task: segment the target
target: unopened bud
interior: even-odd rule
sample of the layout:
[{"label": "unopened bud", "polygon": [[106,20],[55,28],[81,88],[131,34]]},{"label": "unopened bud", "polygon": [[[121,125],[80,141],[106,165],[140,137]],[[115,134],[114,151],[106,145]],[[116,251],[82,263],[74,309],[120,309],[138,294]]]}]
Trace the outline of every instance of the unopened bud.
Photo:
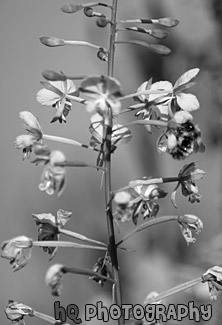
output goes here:
[{"label": "unopened bud", "polygon": [[101,48],[100,49],[97,53],[97,57],[101,60],[104,61],[108,61],[108,53],[105,49]]},{"label": "unopened bud", "polygon": [[168,17],[164,18],[162,18],[158,19],[158,23],[164,26],[169,27],[174,27],[178,25],[179,24],[179,20]]},{"label": "unopened bud", "polygon": [[87,7],[85,8],[84,9],[84,14],[88,17],[93,17],[94,16],[94,12],[92,8],[91,7]]},{"label": "unopened bud", "polygon": [[63,46],[65,45],[65,43],[63,39],[61,39],[54,37],[42,36],[44,37],[40,37],[40,42],[45,45],[50,47]]},{"label": "unopened bud", "polygon": [[105,17],[102,17],[98,18],[96,22],[97,26],[103,28],[107,26],[110,22],[110,20],[109,20]]},{"label": "unopened bud", "polygon": [[67,4],[69,5],[64,5],[61,7],[61,11],[63,11],[65,13],[74,13],[84,8],[83,7],[81,4]]},{"label": "unopened bud", "polygon": [[51,70],[45,70],[42,72],[42,76],[47,80],[52,81],[65,81],[67,80],[66,76],[62,73],[58,73]]},{"label": "unopened bud", "polygon": [[154,37],[154,38],[161,39],[165,39],[168,35],[170,33],[165,30],[159,29],[154,29],[150,31],[150,35]]}]

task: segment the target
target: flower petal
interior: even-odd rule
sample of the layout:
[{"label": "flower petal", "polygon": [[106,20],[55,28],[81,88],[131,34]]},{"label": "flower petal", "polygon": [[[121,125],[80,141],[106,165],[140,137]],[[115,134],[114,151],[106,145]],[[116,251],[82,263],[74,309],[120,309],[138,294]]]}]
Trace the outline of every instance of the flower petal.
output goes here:
[{"label": "flower petal", "polygon": [[[153,83],[150,89],[151,90],[160,90],[169,91],[170,94],[173,90],[173,85],[168,81],[158,81],[160,82]],[[162,95],[160,94],[150,94],[149,99],[149,101],[152,101],[160,97],[161,96],[162,98]]]},{"label": "flower petal", "polygon": [[180,86],[185,84],[189,82],[194,79],[199,72],[200,70],[198,68],[194,68],[194,69],[189,70],[182,75],[182,76],[178,78],[174,85],[174,90]]},{"label": "flower petal", "polygon": [[199,102],[196,96],[192,94],[182,93],[180,93],[176,95],[177,102],[180,107],[184,110],[189,112],[190,111],[197,110],[200,106]]},{"label": "flower petal", "polygon": [[38,102],[42,105],[51,106],[53,105],[61,99],[61,97],[52,91],[48,90],[44,88],[39,91],[38,92],[36,98]]}]

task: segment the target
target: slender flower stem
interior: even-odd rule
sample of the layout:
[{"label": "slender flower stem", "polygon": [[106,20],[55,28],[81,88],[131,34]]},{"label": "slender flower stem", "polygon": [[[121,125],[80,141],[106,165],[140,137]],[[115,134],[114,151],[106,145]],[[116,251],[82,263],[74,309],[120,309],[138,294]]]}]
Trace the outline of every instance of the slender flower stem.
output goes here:
[{"label": "slender flower stem", "polygon": [[153,219],[151,219],[135,228],[130,232],[123,237],[116,245],[118,246],[124,242],[128,239],[135,235],[137,233],[143,230],[151,227],[155,225],[171,221],[178,221],[179,216],[163,216],[161,217],[157,217]]},{"label": "slender flower stem", "polygon": [[60,228],[59,231],[59,233],[70,237],[76,239],[83,240],[81,241],[86,241],[99,245],[106,247],[108,246],[104,243],[87,237],[81,234],[79,234],[75,232],[65,229]]},{"label": "slender flower stem", "polygon": [[156,126],[167,127],[168,123],[163,121],[157,120],[136,120],[120,126],[120,127],[115,129],[115,131],[122,129],[122,128],[134,125],[151,125]]},{"label": "slender flower stem", "polygon": [[[56,324],[57,322],[58,321],[54,318],[45,314],[39,312],[34,310],[33,312],[33,316],[34,316],[47,322],[51,324]],[[67,323],[63,324],[66,325],[70,325]]]},{"label": "slender flower stem", "polygon": [[130,181],[129,184],[130,187],[134,187],[138,185],[145,185],[160,184],[165,183],[176,182],[180,181],[180,177],[168,177],[166,178],[156,178],[144,180],[140,180]]},{"label": "slender flower stem", "polygon": [[97,246],[85,245],[72,242],[60,241],[33,241],[33,246],[40,247],[55,247],[72,248],[79,248],[90,249],[103,250],[107,250],[107,248],[102,246]]},{"label": "slender flower stem", "polygon": [[203,281],[202,277],[199,277],[199,278],[189,281],[172,288],[161,293],[159,295],[154,298],[147,301],[147,304],[151,304],[159,301],[173,295],[177,293],[188,289],[203,282]]},{"label": "slender flower stem", "polygon": [[103,167],[97,166],[82,162],[74,161],[64,161],[66,162],[56,163],[55,166],[66,167],[85,167],[96,168],[94,169],[105,171],[105,169]]},{"label": "slender flower stem", "polygon": [[79,274],[88,276],[92,277],[94,276],[105,280],[114,283],[116,282],[112,279],[102,275],[101,274],[96,272],[89,269],[77,268],[72,267],[68,267],[64,266],[62,269],[63,273]]},{"label": "slender flower stem", "polygon": [[71,45],[84,46],[91,47],[97,49],[101,49],[101,47],[97,45],[87,42],[83,41],[65,40],[64,40],[64,45]]},{"label": "slender flower stem", "polygon": [[87,104],[87,100],[84,99],[76,96],[73,96],[68,94],[67,93],[66,98],[79,103],[86,105]]},{"label": "slender flower stem", "polygon": [[[112,112],[110,107],[109,110],[109,115],[105,122],[104,130],[105,138],[104,148],[105,156],[105,201],[106,211],[107,225],[109,240],[109,244],[108,248],[112,264],[113,273],[113,277],[116,283],[114,289],[115,303],[120,306],[122,305],[122,298],[119,271],[116,242],[115,241],[115,234],[113,217],[112,206],[111,180],[111,146],[112,124]],[[112,9],[110,29],[110,41],[109,45],[108,66],[108,76],[113,78],[114,64],[115,47],[116,31],[116,26],[117,10],[118,0],[112,0]],[[121,316],[118,320],[118,325],[123,325],[125,320]]]},{"label": "slender flower stem", "polygon": [[47,140],[63,143],[72,145],[95,151],[99,152],[101,151],[97,149],[81,143],[77,141],[70,139],[62,137],[50,135],[43,134],[42,138]]}]

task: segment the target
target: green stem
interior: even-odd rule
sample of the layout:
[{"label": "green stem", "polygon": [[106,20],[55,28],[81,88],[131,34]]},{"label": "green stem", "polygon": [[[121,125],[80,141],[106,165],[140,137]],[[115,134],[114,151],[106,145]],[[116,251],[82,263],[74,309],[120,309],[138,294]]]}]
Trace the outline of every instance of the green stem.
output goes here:
[{"label": "green stem", "polygon": [[94,246],[82,244],[74,243],[75,242],[57,241],[33,241],[33,246],[40,247],[55,247],[72,248],[79,248],[90,249],[103,250],[107,250],[107,248],[102,246]]},{"label": "green stem", "polygon": [[77,141],[70,139],[62,137],[56,136],[51,135],[43,134],[42,138],[48,140],[57,142],[61,143],[68,144],[80,147],[87,149],[88,149],[99,152],[101,151],[97,149],[81,143]]},{"label": "green stem", "polygon": [[100,49],[101,47],[97,45],[84,41],[80,41],[68,40],[64,40],[64,44],[67,45],[71,45],[84,46],[91,47],[96,49]]},{"label": "green stem", "polygon": [[157,296],[155,298],[151,299],[148,301],[145,302],[148,304],[150,304],[155,303],[161,300],[173,295],[177,293],[188,289],[203,282],[203,281],[202,277],[199,277],[199,278],[189,281],[172,288],[161,293]]},{"label": "green stem", "polygon": [[[105,141],[104,145],[105,159],[105,201],[106,211],[107,227],[109,239],[109,244],[108,248],[112,264],[113,274],[114,281],[116,282],[114,295],[115,297],[115,302],[118,306],[122,306],[122,298],[120,281],[118,259],[117,254],[117,250],[115,238],[114,223],[113,219],[112,204],[111,181],[111,148],[112,122],[112,112],[109,106],[109,115],[105,123],[104,129]],[[116,23],[117,14],[117,10],[118,0],[112,0],[112,9],[110,29],[109,56],[108,54],[108,76],[113,77],[114,65],[115,45],[116,33],[116,29],[117,21]],[[123,325],[125,320],[121,317],[118,321],[118,325]]]},{"label": "green stem", "polygon": [[72,267],[68,267],[64,266],[62,270],[64,274],[65,273],[78,274],[89,276],[92,277],[94,276],[106,280],[104,281],[109,281],[113,283],[115,283],[116,282],[112,279],[102,275],[101,274],[96,272],[89,269],[77,268]]},{"label": "green stem", "polygon": [[104,247],[106,247],[108,246],[104,243],[87,237],[81,234],[65,229],[60,228],[59,230],[59,234],[60,233],[64,235],[68,236],[72,238],[77,239],[84,241],[87,241],[95,244],[100,245]]},{"label": "green stem", "polygon": [[145,229],[149,228],[158,224],[159,224],[171,221],[178,221],[178,216],[161,216],[163,217],[158,217],[151,219],[135,228],[130,232],[123,237],[116,245],[118,246],[124,242],[128,239],[135,235],[137,233]]},{"label": "green stem", "polygon": [[[41,313],[37,311],[33,311],[33,316],[34,316],[47,322],[51,324],[56,324],[57,322],[58,321],[54,318],[45,314]],[[67,323],[63,324],[66,325],[70,325]]]},{"label": "green stem", "polygon": [[55,166],[66,167],[85,167],[96,168],[94,169],[105,171],[103,167],[101,167],[89,164],[83,162],[73,161],[64,161],[66,162],[56,163]]},{"label": "green stem", "polygon": [[178,177],[169,177],[165,178],[157,178],[144,180],[140,180],[130,181],[129,183],[129,187],[134,187],[140,185],[145,185],[160,184],[165,183],[176,182],[180,181],[180,178]]}]

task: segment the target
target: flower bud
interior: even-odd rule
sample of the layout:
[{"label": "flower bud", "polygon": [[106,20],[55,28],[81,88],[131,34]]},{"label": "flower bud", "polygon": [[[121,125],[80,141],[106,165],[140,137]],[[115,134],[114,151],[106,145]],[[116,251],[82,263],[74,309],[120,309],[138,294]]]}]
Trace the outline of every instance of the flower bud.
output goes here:
[{"label": "flower bud", "polygon": [[107,62],[108,60],[108,51],[104,50],[106,49],[100,48],[98,52],[97,51],[97,56],[100,60],[105,61]]},{"label": "flower bud", "polygon": [[58,73],[54,71],[50,70],[44,70],[42,73],[42,75],[46,80],[51,81],[66,81],[67,79],[67,77],[62,73]]},{"label": "flower bud", "polygon": [[154,38],[161,39],[165,39],[168,35],[169,33],[165,30],[159,29],[155,29],[150,31],[150,35],[154,37]]},{"label": "flower bud", "polygon": [[168,17],[164,18],[162,18],[158,19],[158,23],[161,25],[168,27],[174,27],[178,25],[179,24],[179,20]]},{"label": "flower bud", "polygon": [[49,47],[64,46],[65,44],[64,40],[62,39],[61,39],[54,37],[42,36],[44,37],[40,37],[40,42],[45,45]]},{"label": "flower bud", "polygon": [[67,4],[69,5],[64,5],[61,7],[61,11],[63,11],[65,13],[74,13],[82,9],[84,7],[80,4]]},{"label": "flower bud", "polygon": [[108,20],[105,16],[103,17],[99,17],[96,22],[97,26],[103,28],[107,26],[110,22],[110,20]]},{"label": "flower bud", "polygon": [[94,16],[94,12],[92,8],[90,7],[86,7],[85,9],[84,7],[84,12],[85,16],[89,17],[93,17]]}]

